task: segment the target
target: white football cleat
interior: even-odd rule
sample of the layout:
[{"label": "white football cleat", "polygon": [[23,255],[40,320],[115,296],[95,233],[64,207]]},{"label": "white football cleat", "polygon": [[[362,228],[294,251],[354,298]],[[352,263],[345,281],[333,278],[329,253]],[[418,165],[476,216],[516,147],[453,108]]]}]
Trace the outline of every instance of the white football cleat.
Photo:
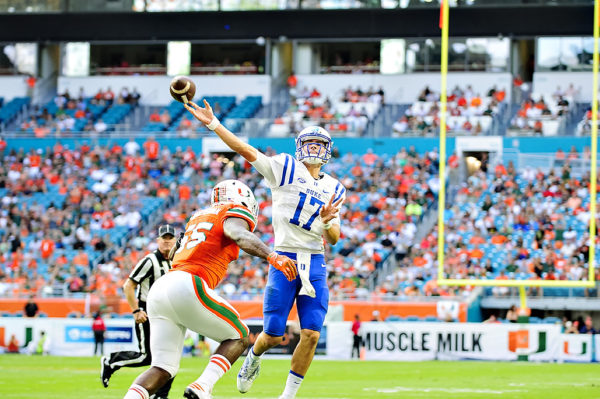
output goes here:
[{"label": "white football cleat", "polygon": [[212,399],[211,394],[200,385],[196,382],[189,384],[186,388],[184,392],[184,398],[191,399]]},{"label": "white football cleat", "polygon": [[248,392],[251,388],[254,381],[258,376],[260,371],[260,357],[253,362],[252,363],[250,356],[246,356],[246,358],[238,374],[237,379],[237,387],[240,393],[244,393]]}]

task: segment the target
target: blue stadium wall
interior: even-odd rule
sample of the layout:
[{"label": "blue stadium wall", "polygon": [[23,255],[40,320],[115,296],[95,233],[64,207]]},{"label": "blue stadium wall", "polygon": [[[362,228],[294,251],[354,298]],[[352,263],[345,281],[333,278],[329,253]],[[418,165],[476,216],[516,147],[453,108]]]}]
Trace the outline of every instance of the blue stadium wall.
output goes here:
[{"label": "blue stadium wall", "polygon": [[[439,138],[384,138],[380,139],[352,138],[334,138],[334,146],[343,154],[349,152],[361,154],[370,149],[377,153],[394,153],[403,148],[414,146],[416,151],[421,153],[439,147]],[[565,151],[570,150],[573,145],[580,152],[587,146],[591,145],[590,137],[554,137],[550,138],[530,137],[512,138],[503,138],[503,145],[504,149],[518,150],[522,153],[555,153],[559,148]],[[248,141],[257,148],[264,149],[270,147],[279,152],[294,153],[294,141],[290,138],[255,138]],[[22,148],[26,151],[33,149],[52,147],[58,139],[52,138],[42,138],[38,139],[7,139],[7,149],[18,149]],[[159,139],[160,146],[168,146],[172,151],[179,147],[185,150],[190,145],[196,153],[202,151],[202,139],[193,139],[175,138],[173,139]],[[121,145],[125,144],[128,140],[123,138],[115,139],[110,138],[78,139],[68,139],[60,138],[61,143],[73,148],[84,143],[92,144],[111,145],[117,143]],[[446,145],[448,154],[453,153],[455,146],[455,138],[449,138]],[[146,140],[143,138],[135,139],[141,144]]]}]

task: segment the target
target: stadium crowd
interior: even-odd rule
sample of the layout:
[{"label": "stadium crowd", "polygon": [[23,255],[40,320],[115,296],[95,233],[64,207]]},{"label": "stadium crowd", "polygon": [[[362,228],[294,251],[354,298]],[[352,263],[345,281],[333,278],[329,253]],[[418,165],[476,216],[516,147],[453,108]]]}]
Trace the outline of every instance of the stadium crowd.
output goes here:
[{"label": "stadium crowd", "polygon": [[[0,296],[55,295],[92,292],[102,297],[117,296],[132,267],[147,251],[155,249],[153,237],[155,227],[166,222],[182,230],[188,218],[197,208],[209,204],[211,187],[221,179],[236,178],[247,182],[254,191],[260,206],[259,222],[256,232],[269,246],[273,243],[270,194],[253,168],[239,156],[229,159],[219,155],[196,154],[191,147],[170,151],[151,138],[141,145],[134,141],[108,147],[83,145],[73,150],[57,142],[54,147],[25,153],[12,151],[4,156],[0,171],[0,189],[3,195],[0,211]],[[530,168],[518,173],[512,164],[500,165],[490,172],[478,171],[468,178],[446,210],[446,276],[456,278],[579,280],[587,278],[588,176],[571,176],[569,160],[578,155],[571,150],[565,157],[561,173],[536,171]],[[336,153],[326,169],[345,185],[348,192],[341,216],[344,221],[341,241],[334,247],[326,247],[332,299],[462,295],[471,290],[436,286],[437,226],[417,241],[415,237],[423,214],[436,200],[438,188],[438,154],[436,150],[420,154],[411,148],[391,155],[382,155],[368,151],[362,155]],[[257,258],[241,255],[218,290],[227,297],[234,299],[256,299],[261,297],[266,283],[265,266]],[[369,279],[389,256],[397,266],[373,291],[369,286]],[[508,295],[508,288],[497,287],[494,295]],[[452,154],[448,164],[454,169],[457,165]]]},{"label": "stadium crowd", "polygon": [[[238,156],[232,160],[216,155],[209,157],[194,153],[192,148],[169,151],[150,138],[142,147],[132,141],[122,146],[66,148],[59,143],[45,151],[11,152],[4,159],[0,175],[0,187],[5,193],[1,208],[0,227],[2,234],[0,246],[1,257],[0,296],[55,295],[82,292],[92,292],[102,297],[119,294],[123,282],[137,260],[154,246],[151,233],[158,224],[166,222],[182,229],[189,215],[197,208],[208,204],[211,187],[223,178],[240,178],[253,188],[260,205],[260,213],[257,233],[268,245],[273,243],[270,195],[256,172]],[[361,156],[350,154],[339,155],[331,161],[327,169],[347,186],[348,194],[342,217],[345,221],[342,240],[336,247],[327,249],[330,253],[330,282],[333,298],[357,297],[366,293],[367,278],[398,245],[410,248],[421,214],[434,202],[437,191],[437,150],[420,155],[412,148],[390,156],[373,154],[372,150]],[[255,258],[242,256],[220,287],[229,298],[260,298],[266,281],[265,266]],[[145,210],[148,199],[164,199],[151,216]]]},{"label": "stadium crowd", "polygon": [[114,129],[114,125],[122,121],[125,116],[138,104],[140,96],[135,87],[131,92],[127,87],[123,87],[116,95],[109,86],[105,91],[100,90],[94,95],[89,97],[82,86],[76,95],[71,95],[68,90],[58,95],[42,107],[32,107],[29,111],[29,116],[20,125],[20,131],[34,133],[36,137],[44,137],[49,134],[68,132],[78,132],[82,131],[100,133]]},{"label": "stadium crowd", "polygon": [[[447,247],[445,255],[445,274],[446,278],[471,279],[588,280],[589,232],[589,175],[572,176],[569,160],[577,158],[576,150],[572,149],[567,159],[563,151],[556,152],[564,161],[560,174],[552,170],[546,173],[528,167],[519,173],[510,161],[505,167],[502,163],[488,173],[480,171],[469,177],[445,212],[445,240]],[[424,295],[456,295],[467,294],[471,288],[438,287],[435,279],[437,268],[437,224],[413,249],[408,257],[401,257],[396,271],[377,289],[386,296],[413,295],[420,289]],[[555,294],[552,288],[529,288],[529,295]],[[497,296],[509,295],[510,291],[508,287],[495,287],[490,291]],[[579,295],[592,295],[593,291],[580,289]]]}]

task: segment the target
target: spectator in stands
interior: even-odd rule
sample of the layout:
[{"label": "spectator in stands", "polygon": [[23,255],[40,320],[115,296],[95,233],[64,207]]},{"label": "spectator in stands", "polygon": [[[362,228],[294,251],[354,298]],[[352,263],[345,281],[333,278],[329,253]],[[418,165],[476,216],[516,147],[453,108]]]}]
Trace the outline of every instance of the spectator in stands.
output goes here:
[{"label": "spectator in stands", "polygon": [[33,295],[30,295],[28,300],[24,308],[24,313],[26,317],[30,317],[30,318],[38,316],[39,308],[37,304],[35,303]]},{"label": "spectator in stands", "polygon": [[169,113],[170,112],[166,110],[162,112],[161,116],[160,114],[160,119],[159,121],[165,126],[166,126],[170,125],[171,121],[171,117]]},{"label": "spectator in stands", "polygon": [[111,106],[114,100],[115,94],[114,96],[114,92],[111,89],[109,86],[105,92],[104,91],[103,98],[108,106]]},{"label": "spectator in stands", "polygon": [[128,142],[124,145],[125,154],[131,156],[136,156],[140,150],[141,148],[139,144],[137,143],[133,137],[131,137]]},{"label": "spectator in stands", "polygon": [[86,98],[85,90],[83,86],[80,86],[80,88],[77,96],[77,100],[81,102],[85,100]]},{"label": "spectator in stands", "polygon": [[138,92],[136,87],[135,86],[130,94],[130,99],[129,101],[132,106],[137,106],[141,97],[140,93]]},{"label": "spectator in stands", "polygon": [[40,250],[41,258],[46,261],[50,260],[50,257],[54,254],[55,246],[55,242],[51,239],[48,237],[42,240],[40,244]]},{"label": "spectator in stands", "polygon": [[579,328],[579,333],[584,334],[596,334],[597,330],[593,327],[593,322],[592,317],[588,315],[587,317],[586,315],[585,322]]},{"label": "spectator in stands", "polygon": [[512,323],[516,323],[518,318],[518,315],[516,305],[512,305],[508,311],[507,312],[506,316],[506,320]]},{"label": "spectator in stands", "polygon": [[108,127],[104,122],[102,119],[98,119],[98,120],[94,125],[94,131],[97,133],[101,133],[105,132],[108,128]]},{"label": "spectator in stands", "polygon": [[371,321],[374,322],[380,322],[384,320],[381,318],[380,311],[378,310],[374,310],[372,313],[372,317]]},{"label": "spectator in stands", "polygon": [[492,313],[489,317],[489,318],[483,321],[483,323],[500,323],[500,322],[495,314]]},{"label": "spectator in stands", "polygon": [[122,104],[129,103],[130,101],[130,95],[129,91],[127,87],[123,87],[119,93],[118,104]]},{"label": "spectator in stands", "polygon": [[93,99],[95,104],[99,104],[104,103],[104,91],[103,93],[102,89],[99,89]]},{"label": "spectator in stands", "polygon": [[154,109],[152,113],[150,114],[149,119],[150,122],[157,122],[155,123],[161,122],[161,116],[158,111],[157,109]]},{"label": "spectator in stands", "polygon": [[408,119],[405,115],[401,117],[392,125],[392,128],[394,134],[400,135],[408,130]]},{"label": "spectator in stands", "polygon": [[26,79],[27,93],[27,97],[33,98],[34,90],[36,83],[36,78],[32,75],[28,75],[28,76]]},{"label": "spectator in stands", "polygon": [[569,321],[567,320],[564,324],[564,333],[567,334],[579,334],[579,330],[578,325],[579,325],[578,321]]},{"label": "spectator in stands", "polygon": [[415,216],[417,219],[420,218],[423,212],[422,206],[418,203],[412,200],[411,199],[405,209],[405,212],[406,216]]},{"label": "spectator in stands", "polygon": [[149,136],[147,140],[144,142],[143,146],[145,151],[145,155],[148,160],[153,161],[157,160],[160,150],[160,144],[155,140],[154,136]]},{"label": "spectator in stands", "polygon": [[288,91],[290,96],[290,97],[295,98],[297,95],[297,88],[298,80],[293,70],[292,70],[287,80]]}]

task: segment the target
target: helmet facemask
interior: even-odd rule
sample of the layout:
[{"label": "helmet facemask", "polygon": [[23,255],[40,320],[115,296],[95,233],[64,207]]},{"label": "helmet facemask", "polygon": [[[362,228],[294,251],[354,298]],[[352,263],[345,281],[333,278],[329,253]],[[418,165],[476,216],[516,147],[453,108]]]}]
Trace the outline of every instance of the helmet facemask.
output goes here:
[{"label": "helmet facemask", "polygon": [[[299,161],[314,165],[322,164],[322,165],[327,163],[331,157],[332,141],[328,132],[322,128],[317,126],[313,126],[304,129],[299,133],[296,139],[296,159]],[[310,146],[317,146],[317,150],[314,154],[310,152]],[[307,143],[313,140],[319,140],[315,142]]]}]

